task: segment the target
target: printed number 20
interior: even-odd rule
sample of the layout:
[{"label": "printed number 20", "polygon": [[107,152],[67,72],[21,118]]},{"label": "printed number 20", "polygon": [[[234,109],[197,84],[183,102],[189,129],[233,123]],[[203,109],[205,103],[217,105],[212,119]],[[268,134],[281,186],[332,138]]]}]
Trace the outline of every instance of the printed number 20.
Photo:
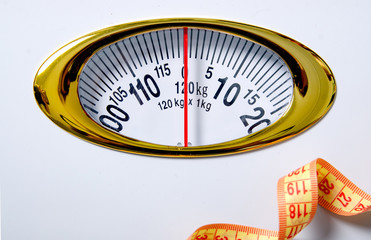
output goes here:
[{"label": "printed number 20", "polygon": [[[247,120],[249,119],[253,120],[257,120],[261,119],[264,115],[265,113],[264,109],[260,107],[256,107],[255,109],[254,107],[254,111],[258,113],[256,116],[248,115],[243,115],[239,117],[246,128],[249,124]],[[272,122],[268,119],[262,119],[249,127],[248,132],[248,134],[251,134],[256,127],[265,122],[268,127],[271,123]]]}]

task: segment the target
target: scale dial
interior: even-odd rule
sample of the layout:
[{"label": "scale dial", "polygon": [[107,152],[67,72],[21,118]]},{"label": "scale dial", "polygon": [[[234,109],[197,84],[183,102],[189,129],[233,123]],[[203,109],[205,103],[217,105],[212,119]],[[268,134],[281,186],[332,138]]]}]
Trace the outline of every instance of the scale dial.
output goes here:
[{"label": "scale dial", "polygon": [[36,99],[44,112],[59,125],[78,136],[101,145],[129,152],[165,156],[202,156],[219,155],[249,150],[273,143],[294,135],[310,126],[325,114],[333,103],[336,86],[331,71],[317,55],[293,40],[268,30],[242,24],[218,20],[200,19],[162,19],[121,25],[102,30],[80,38],[62,48],[46,61],[37,74],[34,85]]},{"label": "scale dial", "polygon": [[[293,81],[289,67],[277,53],[253,41],[219,31],[199,28],[169,28],[171,29],[156,30],[133,36],[111,44],[96,52],[84,66],[79,76],[79,99],[84,109],[93,120],[107,129],[127,137],[152,143],[170,146],[184,146],[185,135],[188,134],[188,146],[201,146],[221,143],[241,138],[258,131],[276,122],[289,106],[293,93]],[[188,85],[184,87],[184,51],[188,54]],[[185,125],[188,125],[187,133],[184,132]],[[188,106],[187,113],[184,106],[185,102]],[[189,94],[185,100],[185,90]]]}]

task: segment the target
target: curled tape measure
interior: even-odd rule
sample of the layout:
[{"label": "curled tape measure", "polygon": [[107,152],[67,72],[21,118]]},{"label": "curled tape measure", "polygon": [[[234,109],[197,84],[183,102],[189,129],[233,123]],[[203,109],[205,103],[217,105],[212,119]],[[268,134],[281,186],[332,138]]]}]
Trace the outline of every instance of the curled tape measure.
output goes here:
[{"label": "curled tape measure", "polygon": [[279,179],[277,187],[278,197],[279,219],[279,231],[275,231],[230,224],[214,224],[203,226],[196,230],[188,240],[259,240],[272,239],[285,240],[292,239],[310,223],[314,216],[318,205],[319,204],[326,209],[334,213],[345,216],[351,216],[366,212],[371,210],[371,196],[364,192],[349,180],[329,163],[322,159],[317,159]]}]

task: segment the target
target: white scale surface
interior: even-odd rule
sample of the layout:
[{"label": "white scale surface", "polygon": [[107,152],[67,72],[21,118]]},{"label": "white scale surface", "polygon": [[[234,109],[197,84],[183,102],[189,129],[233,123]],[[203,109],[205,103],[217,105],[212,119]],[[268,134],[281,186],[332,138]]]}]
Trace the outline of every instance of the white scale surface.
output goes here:
[{"label": "white scale surface", "polygon": [[[371,163],[369,153],[371,141],[371,109],[368,105],[371,86],[369,74],[371,50],[370,41],[371,3],[367,1],[228,1],[188,1],[183,3],[175,1],[73,1],[53,2],[47,1],[15,1],[1,0],[0,4],[1,48],[1,71],[2,81],[0,131],[1,237],[5,240],[32,239],[36,240],[63,239],[118,239],[185,240],[196,228],[209,223],[233,223],[274,230],[278,230],[278,214],[276,198],[276,186],[278,178],[318,157],[326,159],[366,192],[371,193],[370,176]],[[32,82],[38,68],[46,58],[61,46],[82,35],[112,25],[139,20],[179,16],[226,19],[264,27],[284,34],[306,45],[320,55],[334,72],[338,88],[337,98],[333,107],[323,120],[314,127],[292,139],[265,149],[233,156],[193,160],[152,158],[118,152],[99,147],[76,138],[56,126],[39,110],[33,96]],[[371,235],[371,213],[353,217],[340,217],[319,208],[313,222],[295,239],[319,240],[369,239]]]}]

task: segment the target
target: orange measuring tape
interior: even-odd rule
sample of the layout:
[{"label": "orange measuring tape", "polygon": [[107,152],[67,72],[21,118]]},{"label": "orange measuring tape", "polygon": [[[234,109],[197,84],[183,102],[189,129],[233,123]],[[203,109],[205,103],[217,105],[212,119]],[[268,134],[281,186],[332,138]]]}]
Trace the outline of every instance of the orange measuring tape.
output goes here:
[{"label": "orange measuring tape", "polygon": [[203,226],[196,230],[188,240],[273,240],[287,240],[292,239],[311,222],[315,214],[318,204],[330,211],[337,214],[345,216],[350,216],[369,211],[371,211],[371,196],[364,192],[349,180],[329,163],[322,159],[317,159],[279,179],[277,187],[278,197],[279,219],[279,231],[267,230],[239,225],[227,224],[214,224]]}]

